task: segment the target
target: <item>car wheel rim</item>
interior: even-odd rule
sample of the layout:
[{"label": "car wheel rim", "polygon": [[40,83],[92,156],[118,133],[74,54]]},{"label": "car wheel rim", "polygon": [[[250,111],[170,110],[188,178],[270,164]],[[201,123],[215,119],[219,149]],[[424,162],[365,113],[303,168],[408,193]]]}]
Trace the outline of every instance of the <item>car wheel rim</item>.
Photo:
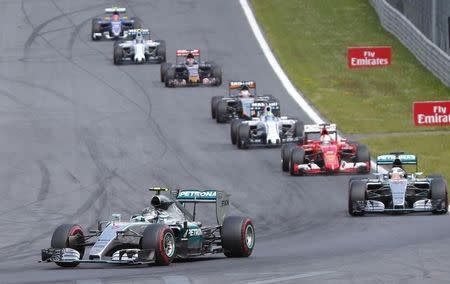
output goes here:
[{"label": "car wheel rim", "polygon": [[165,254],[169,257],[172,257],[174,253],[175,249],[175,245],[174,236],[170,233],[166,233],[164,237],[164,250]]},{"label": "car wheel rim", "polygon": [[253,226],[249,224],[249,225],[246,226],[245,233],[245,243],[248,248],[253,248],[254,242],[254,231]]}]

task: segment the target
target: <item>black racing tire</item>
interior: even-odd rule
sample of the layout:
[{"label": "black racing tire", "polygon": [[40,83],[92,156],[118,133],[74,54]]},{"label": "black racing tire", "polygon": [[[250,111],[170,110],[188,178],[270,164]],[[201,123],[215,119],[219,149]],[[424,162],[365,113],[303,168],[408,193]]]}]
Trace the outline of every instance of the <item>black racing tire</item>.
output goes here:
[{"label": "black racing tire", "polygon": [[237,142],[236,144],[239,149],[247,149],[249,146],[250,128],[251,127],[247,124],[240,124],[238,128]]},{"label": "black racing tire", "polygon": [[252,253],[255,243],[255,229],[251,219],[247,217],[235,216],[229,216],[224,219],[223,224],[221,228],[221,239],[223,251],[226,257],[249,257]]},{"label": "black racing tire", "polygon": [[160,57],[159,62],[159,63],[163,63],[166,62],[166,44],[165,40],[157,40],[159,41],[155,41],[160,43],[156,48],[156,55]]},{"label": "black racing tire", "polygon": [[348,187],[350,188],[351,185],[353,181],[361,180],[361,178],[357,176],[354,176],[349,178]]},{"label": "black racing tire", "polygon": [[292,150],[296,147],[297,147],[297,145],[293,143],[289,143],[287,144],[283,144],[281,148],[281,161],[282,171],[284,172],[288,172],[289,170],[289,163],[291,155]]},{"label": "black racing tire", "polygon": [[141,241],[141,246],[143,250],[151,250],[155,252],[155,264],[162,266],[168,266],[173,260],[176,255],[176,245],[175,236],[173,232],[170,227],[164,224],[158,223],[156,224],[151,224],[146,227],[143,233]]},{"label": "black racing tire", "polygon": [[294,170],[294,165],[297,164],[303,164],[304,162],[305,157],[305,153],[304,149],[300,148],[293,148],[291,152],[291,154],[289,162],[289,170],[291,175],[299,175],[303,174],[299,170],[297,174]]},{"label": "black racing tire", "polygon": [[[51,241],[51,248],[61,249],[64,248],[71,248],[77,250],[80,254],[80,259],[84,257],[85,248],[82,244],[84,241],[84,232],[81,226],[76,224],[62,224],[56,228],[52,236]],[[73,263],[55,262],[57,266],[66,267],[74,267],[78,266],[79,262]]]},{"label": "black racing tire", "polygon": [[363,144],[359,144],[357,145],[356,154],[356,161],[359,162],[369,163],[369,165],[367,168],[363,168],[358,170],[359,173],[364,174],[370,173],[370,161],[371,157],[370,156],[370,152],[367,146]]},{"label": "black racing tire", "polygon": [[100,40],[100,38],[95,38],[93,37],[94,33],[101,33],[101,27],[99,23],[98,24],[99,19],[98,18],[94,18],[93,20],[92,18],[91,36],[91,39],[95,41]]},{"label": "black racing tire", "polygon": [[227,102],[225,101],[221,101],[221,100],[217,102],[216,113],[216,122],[219,123],[224,123],[228,121],[227,104]]},{"label": "black racing tire", "polygon": [[134,20],[133,27],[132,29],[141,29],[143,27],[142,22],[142,20],[138,17],[133,17],[129,19]]},{"label": "black racing tire", "polygon": [[364,202],[366,199],[366,184],[364,181],[360,180],[352,180],[349,184],[348,205],[348,213],[352,216],[362,216],[365,214],[364,210],[356,211],[354,210],[354,206],[352,205],[356,202]]},{"label": "black racing tire", "polygon": [[122,63],[123,50],[122,49],[120,46],[115,45],[114,47],[114,51],[113,58],[114,65],[121,65]]},{"label": "black racing tire", "polygon": [[230,131],[231,143],[234,145],[236,145],[237,141],[238,131],[239,126],[242,120],[240,119],[233,119],[230,124]]},{"label": "black racing tire", "polygon": [[212,76],[216,79],[215,86],[220,86],[222,83],[222,71],[221,67],[217,65],[213,65],[212,68]]},{"label": "black racing tire", "polygon": [[297,120],[294,125],[294,137],[299,137],[299,138],[303,137],[304,133],[304,123],[301,121]]},{"label": "black racing tire", "polygon": [[357,147],[356,154],[356,158],[357,162],[370,162],[370,152],[367,146],[363,144],[359,144]]},{"label": "black racing tire", "polygon": [[444,178],[438,177],[436,177],[432,179],[430,187],[430,192],[432,205],[433,211],[432,209],[432,214],[438,215],[439,214],[446,214],[448,210],[448,199],[447,184]]},{"label": "black racing tire", "polygon": [[165,75],[166,71],[173,65],[170,63],[165,63],[167,62],[160,64],[160,76],[161,82],[164,82],[165,80]]},{"label": "black racing tire", "polygon": [[213,96],[211,99],[211,115],[212,119],[216,119],[217,103],[224,97],[222,96]]},{"label": "black racing tire", "polygon": [[168,87],[174,87],[170,84],[170,80],[176,79],[175,78],[176,71],[174,67],[169,67],[166,71],[164,77],[165,86]]}]

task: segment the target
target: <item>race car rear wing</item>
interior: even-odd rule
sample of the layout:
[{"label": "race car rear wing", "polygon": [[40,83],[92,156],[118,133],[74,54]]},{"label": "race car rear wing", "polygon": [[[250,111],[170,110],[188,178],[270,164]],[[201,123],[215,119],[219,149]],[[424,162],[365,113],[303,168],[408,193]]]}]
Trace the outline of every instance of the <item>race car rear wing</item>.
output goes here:
[{"label": "race car rear wing", "polygon": [[105,13],[111,14],[115,12],[120,13],[124,13],[126,12],[126,8],[118,7],[113,7],[109,8],[105,8]]},{"label": "race car rear wing", "polygon": [[332,133],[336,133],[337,129],[336,124],[310,124],[308,125],[304,125],[304,132],[307,133],[321,133],[324,127],[326,127],[325,128],[329,134]]},{"label": "race car rear wing", "polygon": [[187,203],[192,203],[194,204],[192,216],[195,222],[196,208],[196,203],[216,203],[216,217],[218,225],[222,225],[224,219],[228,212],[230,204],[229,199],[230,195],[222,191],[215,190],[211,189],[206,190],[190,189],[179,189],[171,192],[174,199],[183,205]]},{"label": "race car rear wing", "polygon": [[229,89],[239,89],[244,86],[246,86],[251,89],[255,89],[256,87],[256,82],[254,81],[230,81],[229,84]]},{"label": "race car rear wing", "polygon": [[390,165],[394,166],[411,165],[416,165],[416,172],[418,169],[418,163],[417,156],[412,154],[406,154],[403,152],[392,152],[388,154],[379,155],[377,158],[376,162],[377,166],[377,171],[378,169],[378,165]]},{"label": "race car rear wing", "polygon": [[193,56],[198,57],[200,56],[200,51],[201,50],[197,49],[188,50],[190,49],[186,49],[182,50],[177,50],[176,52],[176,56],[179,57],[185,57],[189,54],[191,53]]},{"label": "race car rear wing", "polygon": [[128,34],[131,35],[135,35],[140,32],[143,35],[150,35],[150,31],[147,29],[130,29],[129,31],[128,29]]}]

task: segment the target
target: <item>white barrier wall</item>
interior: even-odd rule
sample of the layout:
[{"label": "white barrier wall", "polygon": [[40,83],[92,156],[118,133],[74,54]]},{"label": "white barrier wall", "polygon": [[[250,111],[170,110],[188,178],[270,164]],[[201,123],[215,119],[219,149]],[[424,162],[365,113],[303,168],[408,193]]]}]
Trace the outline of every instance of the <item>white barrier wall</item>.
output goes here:
[{"label": "white barrier wall", "polygon": [[375,9],[380,19],[381,25],[388,31],[394,35],[416,56],[419,61],[448,87],[450,87],[450,56],[447,54],[433,43],[425,36],[402,14],[384,0],[369,0],[371,4]]}]

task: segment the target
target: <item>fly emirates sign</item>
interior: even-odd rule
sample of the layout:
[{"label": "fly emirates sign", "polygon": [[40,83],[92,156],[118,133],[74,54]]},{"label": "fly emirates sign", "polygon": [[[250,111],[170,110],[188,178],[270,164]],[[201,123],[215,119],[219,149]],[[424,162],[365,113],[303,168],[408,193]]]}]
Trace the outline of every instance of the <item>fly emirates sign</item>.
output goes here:
[{"label": "fly emirates sign", "polygon": [[349,47],[347,52],[348,66],[350,68],[373,67],[380,67],[387,66],[391,64],[391,47],[387,46],[380,46],[378,47]]},{"label": "fly emirates sign", "polygon": [[450,126],[450,101],[425,101],[423,102],[414,102],[413,107],[414,121],[416,126]]}]

